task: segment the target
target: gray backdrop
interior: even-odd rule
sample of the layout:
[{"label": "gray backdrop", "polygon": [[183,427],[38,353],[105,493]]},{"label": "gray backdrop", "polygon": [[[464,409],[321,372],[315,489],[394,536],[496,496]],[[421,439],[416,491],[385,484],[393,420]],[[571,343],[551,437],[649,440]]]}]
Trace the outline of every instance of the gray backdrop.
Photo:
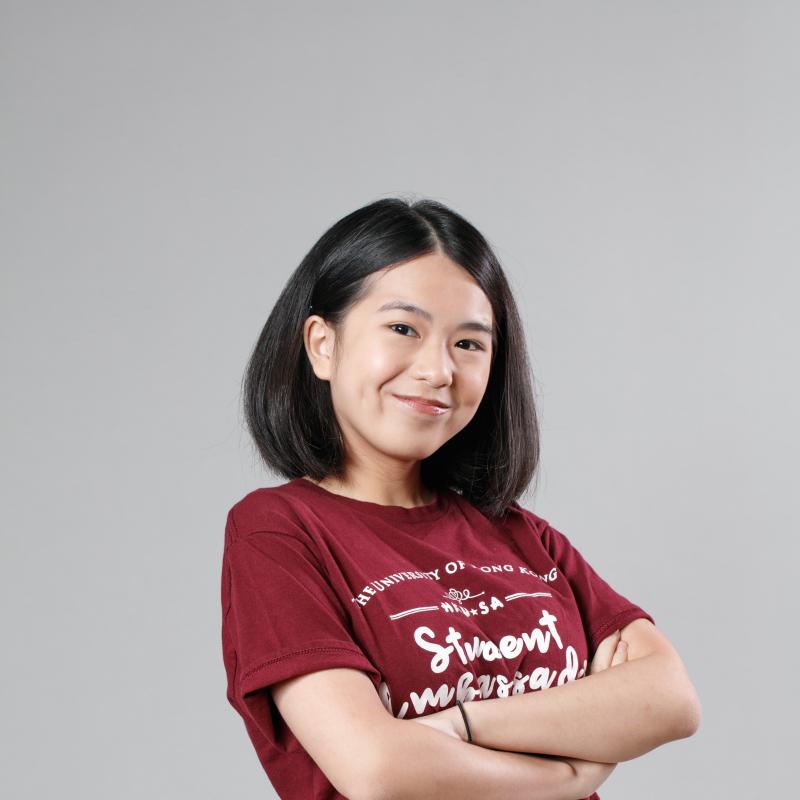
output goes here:
[{"label": "gray backdrop", "polygon": [[2,790],[10,798],[264,798],[272,794],[240,719],[227,702],[219,636],[222,535],[227,508],[252,488],[277,482],[261,470],[242,424],[239,385],[248,353],[281,287],[314,240],[336,219],[368,201],[397,194],[438,198],[469,217],[493,243],[508,273],[525,319],[542,416],[543,455],[540,485],[524,503],[564,531],[611,584],[647,609],[682,655],[703,702],[704,720],[697,734],[620,765],[600,792],[605,800],[778,796],[787,794],[794,769],[796,619],[797,504],[790,494],[797,478],[798,210],[798,6],[791,2],[316,2],[2,2],[2,292],[3,606],[4,610]]}]

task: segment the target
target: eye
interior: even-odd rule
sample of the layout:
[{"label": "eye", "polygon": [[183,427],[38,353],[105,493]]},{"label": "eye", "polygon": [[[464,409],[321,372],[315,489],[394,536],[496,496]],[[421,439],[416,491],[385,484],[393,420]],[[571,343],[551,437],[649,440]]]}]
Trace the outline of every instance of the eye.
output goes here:
[{"label": "eye", "polygon": [[[474,352],[487,349],[479,342],[477,342],[473,339],[462,339],[458,344],[465,342],[469,345],[473,345],[473,347],[459,347],[459,350],[466,350],[469,352]],[[403,328],[408,331],[412,331],[414,330],[411,326],[401,322],[396,322],[392,325],[388,325],[391,330],[397,328]],[[401,335],[406,336],[402,331],[398,331]]]},{"label": "eye", "polygon": [[[458,348],[474,352],[486,349],[482,344],[474,340],[461,340],[458,344],[465,342],[474,347],[464,348]],[[409,325],[401,323],[397,323],[387,326],[393,330],[399,328],[415,332],[413,328]],[[401,335],[408,335],[401,332]]]},{"label": "eye", "polygon": [[396,324],[394,324],[389,326],[390,329],[399,328],[404,328],[408,330],[414,330],[411,326],[400,323]]}]

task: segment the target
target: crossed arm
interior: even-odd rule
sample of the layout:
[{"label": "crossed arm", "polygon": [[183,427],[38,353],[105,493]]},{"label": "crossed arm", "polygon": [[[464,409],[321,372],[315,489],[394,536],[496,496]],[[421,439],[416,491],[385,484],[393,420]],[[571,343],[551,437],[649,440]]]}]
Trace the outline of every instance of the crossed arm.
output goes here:
[{"label": "crossed arm", "polygon": [[[467,703],[465,707],[474,743],[501,750],[571,757],[600,762],[615,763],[636,758],[670,741],[690,736],[697,730],[702,715],[699,700],[679,656],[671,644],[649,620],[640,617],[623,628],[619,637],[628,644],[628,661],[614,667],[546,690]],[[463,725],[458,708],[452,707],[437,713],[456,718]]]},{"label": "crossed arm", "polygon": [[[640,618],[621,630],[621,637],[628,645],[627,661],[616,653],[616,636],[607,637],[599,646],[593,662],[601,664],[599,671],[563,685],[539,691],[465,704],[476,747],[462,740],[463,723],[456,707],[410,720],[398,719],[389,714],[374,689],[371,679],[362,671],[350,668],[326,669],[288,679],[270,688],[278,708],[304,747],[341,794],[354,800],[504,800],[511,796],[540,800],[576,800],[587,797],[601,785],[619,761],[633,758],[669,741],[691,735],[700,723],[700,704],[677,653],[650,621]],[[310,704],[307,700],[323,696],[328,702]]]},{"label": "crossed arm", "polygon": [[[473,702],[465,705],[474,744],[481,745],[483,750],[446,737],[430,738],[428,745],[412,736],[400,740],[400,751],[380,766],[391,798],[452,798],[507,797],[512,793],[539,800],[573,800],[587,796],[599,788],[619,761],[633,759],[667,742],[692,735],[700,724],[701,706],[678,653],[650,621],[642,617],[623,628],[618,637],[627,644],[627,661],[618,662],[616,653],[613,667],[547,690]],[[453,707],[413,720],[463,738],[463,723],[458,709]],[[596,652],[612,652],[618,639],[612,634],[601,643]],[[409,760],[417,765],[416,777],[409,771]],[[430,777],[420,782],[419,775]]]}]

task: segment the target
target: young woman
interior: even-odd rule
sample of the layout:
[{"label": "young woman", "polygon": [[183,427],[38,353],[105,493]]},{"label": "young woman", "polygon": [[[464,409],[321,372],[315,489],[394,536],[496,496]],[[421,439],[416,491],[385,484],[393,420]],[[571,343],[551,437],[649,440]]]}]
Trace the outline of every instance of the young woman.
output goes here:
[{"label": "young woman", "polygon": [[539,454],[538,428],[523,328],[504,272],[483,236],[464,218],[438,202],[383,199],[352,212],[324,233],[293,273],[270,314],[250,359],[244,385],[246,421],[265,464],[287,482],[250,492],[232,507],[227,518],[222,576],[222,637],[228,699],[242,717],[261,763],[279,796],[288,800],[415,798],[504,800],[513,796],[559,800],[592,797],[618,763],[695,732],[700,722],[700,703],[678,654],[647,612],[605,583],[564,534],[516,501],[535,476]]}]

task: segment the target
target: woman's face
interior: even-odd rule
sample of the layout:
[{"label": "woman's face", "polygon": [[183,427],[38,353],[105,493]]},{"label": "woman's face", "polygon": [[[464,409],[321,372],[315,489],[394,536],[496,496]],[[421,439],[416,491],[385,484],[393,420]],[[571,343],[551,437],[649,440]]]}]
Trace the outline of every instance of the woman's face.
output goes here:
[{"label": "woman's face", "polygon": [[[488,383],[492,356],[492,329],[494,322],[490,301],[467,271],[442,254],[430,254],[399,266],[386,268],[368,277],[369,292],[350,310],[337,337],[319,316],[310,316],[304,329],[306,349],[317,377],[330,381],[333,406],[345,439],[348,457],[355,455],[361,463],[383,458],[412,462],[427,458],[468,424],[478,409]],[[442,402],[448,407],[442,414],[423,413],[396,396],[417,396]],[[415,305],[420,311],[384,307],[395,304]],[[334,359],[334,344],[338,351]]]}]

